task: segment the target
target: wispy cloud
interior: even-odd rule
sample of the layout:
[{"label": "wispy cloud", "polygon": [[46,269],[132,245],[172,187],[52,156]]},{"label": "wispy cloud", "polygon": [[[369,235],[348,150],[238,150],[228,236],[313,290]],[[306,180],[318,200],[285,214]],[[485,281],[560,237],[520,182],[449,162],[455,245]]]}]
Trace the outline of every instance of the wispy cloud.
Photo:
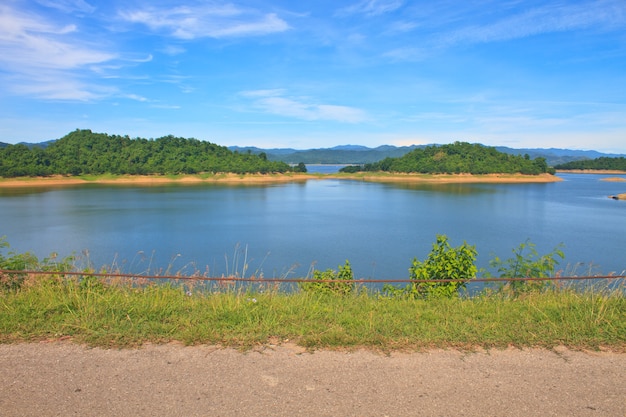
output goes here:
[{"label": "wispy cloud", "polygon": [[161,53],[162,52],[167,55],[174,56],[186,53],[186,49],[180,46],[176,45],[167,45],[161,49]]},{"label": "wispy cloud", "polygon": [[181,106],[177,105],[159,104],[153,104],[149,107],[160,109],[173,110],[177,110],[181,108]]},{"label": "wispy cloud", "polygon": [[149,100],[145,97],[135,94],[126,94],[124,97],[131,100],[142,102],[148,102]]},{"label": "wispy cloud", "polygon": [[[396,37],[397,43],[385,52],[381,53],[382,57],[398,62],[405,61],[421,61],[430,57],[435,53],[460,45],[494,43],[526,38],[548,34],[586,30],[600,31],[621,30],[626,26],[626,3],[622,0],[603,0],[595,1],[587,0],[577,3],[560,2],[550,3],[532,8],[520,7],[520,3],[514,2],[503,5],[498,2],[488,2],[479,10],[474,6],[461,5],[457,8],[448,3],[435,3],[426,8],[410,9],[401,21],[391,21],[384,33]],[[498,12],[489,12],[489,7],[503,9]]]},{"label": "wispy cloud", "polygon": [[56,9],[66,13],[78,12],[87,13],[91,13],[97,9],[86,1],[82,0],[35,0],[41,5],[47,7]]},{"label": "wispy cloud", "polygon": [[4,69],[7,84],[14,92],[47,98],[81,100],[94,98],[104,90],[100,87],[90,88],[88,84],[82,81],[77,71],[87,70],[91,67],[117,58],[116,54],[78,41],[78,28],[74,25],[61,26],[50,22],[38,15],[31,13],[25,13],[5,6],[0,8],[0,68]]},{"label": "wispy cloud", "polygon": [[20,77],[16,76],[9,80],[10,91],[19,95],[31,96],[43,99],[54,100],[89,101],[116,94],[117,90],[109,87],[87,83],[76,77],[68,77],[66,72],[54,71],[45,71],[41,73],[27,77]]},{"label": "wispy cloud", "polygon": [[154,31],[162,31],[174,37],[181,39],[191,39],[207,37],[216,38],[255,36],[265,35],[288,30],[290,25],[273,13],[262,13],[255,10],[243,9],[230,4],[223,4],[219,5],[211,4],[204,6],[184,6],[162,9],[152,7],[148,8],[122,11],[119,16],[126,21],[145,25]]},{"label": "wispy cloud", "polygon": [[595,28],[602,30],[609,30],[616,27],[622,28],[626,23],[626,4],[622,1],[607,0],[572,4],[566,3],[550,4],[507,16],[497,21],[463,27],[442,36],[441,41],[445,44],[468,43],[482,43],[503,41],[528,37],[543,34]]},{"label": "wispy cloud", "polygon": [[365,112],[357,108],[346,106],[314,103],[305,98],[286,96],[286,91],[282,89],[274,89],[272,90],[259,90],[245,91],[240,93],[241,96],[252,100],[253,107],[264,112],[281,116],[313,121],[318,120],[326,120],[349,123],[358,123],[367,120]]},{"label": "wispy cloud", "polygon": [[421,61],[425,59],[429,56],[428,52],[425,48],[419,47],[401,47],[399,48],[393,49],[383,53],[382,56],[391,60],[392,61],[403,61],[407,62],[414,61]]},{"label": "wispy cloud", "polygon": [[363,14],[367,16],[376,16],[395,11],[403,5],[404,1],[400,0],[362,0],[362,1],[341,9],[337,11],[337,15],[342,16],[357,14]]}]

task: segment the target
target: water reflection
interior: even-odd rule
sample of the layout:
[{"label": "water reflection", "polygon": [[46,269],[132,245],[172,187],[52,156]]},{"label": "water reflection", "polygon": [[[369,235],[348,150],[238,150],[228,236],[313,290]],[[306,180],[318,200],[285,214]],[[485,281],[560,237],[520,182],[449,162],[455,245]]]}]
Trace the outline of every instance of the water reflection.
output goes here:
[{"label": "water reflection", "polygon": [[385,182],[386,185],[398,189],[420,191],[445,193],[454,194],[466,194],[464,195],[487,193],[496,193],[502,191],[492,186],[485,186],[478,184],[455,184],[451,183],[447,184],[420,183],[398,182],[396,183],[392,182]]}]

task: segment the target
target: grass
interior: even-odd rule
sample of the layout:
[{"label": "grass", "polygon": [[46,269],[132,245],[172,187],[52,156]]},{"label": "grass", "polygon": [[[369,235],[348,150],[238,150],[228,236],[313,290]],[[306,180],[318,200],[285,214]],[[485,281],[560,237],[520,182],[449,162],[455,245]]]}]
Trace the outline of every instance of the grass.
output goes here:
[{"label": "grass", "polygon": [[51,278],[27,279],[19,290],[0,290],[0,343],[6,343],[68,338],[76,342],[93,346],[114,347],[138,346],[147,342],[160,343],[179,341],[189,345],[208,344],[246,348],[276,340],[288,340],[309,348],[371,348],[386,351],[401,349],[458,348],[462,349],[520,347],[532,346],[550,348],[561,345],[574,349],[607,349],[626,352],[626,303],[623,286],[611,291],[577,291],[569,289],[530,292],[513,297],[501,292],[470,298],[437,299],[423,300],[385,297],[364,292],[347,296],[306,292],[248,291],[239,289],[191,288],[176,284],[135,286],[127,283],[106,284],[94,279],[82,280]]}]

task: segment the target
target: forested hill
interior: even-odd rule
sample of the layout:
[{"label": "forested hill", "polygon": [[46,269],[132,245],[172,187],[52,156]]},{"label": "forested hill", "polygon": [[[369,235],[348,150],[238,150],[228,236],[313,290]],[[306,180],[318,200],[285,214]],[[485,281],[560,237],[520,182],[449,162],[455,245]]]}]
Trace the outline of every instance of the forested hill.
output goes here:
[{"label": "forested hill", "polygon": [[[366,164],[361,169],[365,171],[382,171],[407,173],[411,172],[441,174],[447,173],[451,174],[464,173],[479,174],[502,173],[517,173],[535,175],[554,172],[548,166],[544,158],[531,159],[528,155],[523,156],[507,154],[500,152],[494,148],[478,144],[472,144],[464,142],[457,142],[448,145],[432,146],[414,150],[399,158],[387,158],[376,163]],[[350,171],[355,168],[349,167],[345,171]]]},{"label": "forested hill", "polygon": [[[255,154],[265,153],[269,160],[286,162],[292,164],[296,164],[300,162],[307,164],[362,164],[378,162],[388,157],[398,158],[415,149],[433,145],[420,145],[402,146],[384,145],[373,148],[355,145],[346,145],[329,148],[322,148],[299,150],[291,148],[266,148],[229,146],[229,149],[241,152],[251,152]],[[612,154],[605,154],[591,150],[580,150],[549,148],[512,148],[501,146],[494,146],[499,152],[515,155],[524,155],[528,154],[530,158],[545,158],[550,167],[572,161],[590,159],[601,157],[617,157],[626,155]]]},{"label": "forested hill", "polygon": [[602,157],[591,160],[572,161],[564,164],[556,165],[554,169],[563,170],[617,170],[626,171],[626,157],[620,157],[612,158],[608,157]]},{"label": "forested hill", "polygon": [[232,152],[228,148],[204,141],[167,136],[156,139],[131,138],[124,136],[94,133],[90,130],[77,130],[54,142],[44,149],[39,147],[29,147],[23,144],[9,145],[0,149],[0,177],[67,175],[100,174],[190,174],[206,172],[221,173],[259,173],[284,172],[292,170],[287,163],[275,161],[269,161],[264,154],[256,155],[249,153]]}]

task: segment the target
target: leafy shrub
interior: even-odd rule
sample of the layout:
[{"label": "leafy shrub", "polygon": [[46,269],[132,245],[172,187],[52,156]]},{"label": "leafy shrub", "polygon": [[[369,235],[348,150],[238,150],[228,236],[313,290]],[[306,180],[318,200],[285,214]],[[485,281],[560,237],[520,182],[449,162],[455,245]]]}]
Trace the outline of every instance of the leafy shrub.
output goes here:
[{"label": "leafy shrub", "polygon": [[325,293],[329,293],[341,295],[347,295],[353,292],[354,288],[354,278],[351,266],[347,259],[343,266],[338,266],[338,271],[328,269],[324,271],[314,270],[313,272],[312,281],[301,284],[301,289],[308,292]]},{"label": "leafy shrub", "polygon": [[[9,250],[6,256],[2,253],[4,249],[10,249],[10,244],[6,241],[6,237],[2,236],[0,239],[0,270],[15,271],[49,271],[62,272],[71,270],[73,258],[68,257],[56,262],[56,254],[53,254],[46,258],[39,260],[32,252],[18,253]],[[21,288],[28,275],[26,272],[22,273],[21,272],[3,273],[0,272],[0,291],[5,290],[17,290]]]},{"label": "leafy shrub", "polygon": [[[436,242],[426,260],[420,261],[415,257],[409,270],[410,278],[413,282],[403,289],[390,286],[386,286],[382,289],[386,294],[394,296],[402,295],[414,298],[445,297],[450,298],[458,294],[459,289],[465,288],[468,281],[476,276],[477,270],[475,263],[477,252],[474,246],[465,243],[455,248],[451,247],[446,235],[437,235]],[[421,282],[424,280],[441,280],[438,282]]]},{"label": "leafy shrub", "polygon": [[[528,240],[513,249],[514,257],[504,260],[496,257],[490,261],[490,266],[497,269],[500,278],[547,278],[555,275],[556,267],[559,263],[558,258],[564,259],[565,255],[558,245],[549,254],[539,255],[535,245]],[[542,289],[550,285],[545,281],[511,281],[503,288],[510,289],[515,293],[531,290]]]},{"label": "leafy shrub", "polygon": [[412,292],[418,296],[452,297],[457,294],[459,289],[465,288],[467,281],[475,277],[477,272],[475,262],[477,254],[476,248],[464,242],[461,246],[454,248],[449,245],[447,235],[437,235],[437,239],[427,259],[423,262],[414,258],[412,265],[409,269],[410,279],[415,281],[424,280],[444,280],[444,282],[418,282],[411,284]]},{"label": "leafy shrub", "polygon": [[[0,270],[24,271],[36,267],[39,263],[37,258],[29,252],[21,254],[9,251],[6,257],[2,252],[3,249],[9,249],[10,245],[6,241],[5,237],[0,237]],[[26,278],[26,274],[18,273],[0,273],[0,289],[5,290],[15,290],[20,288]]]}]

